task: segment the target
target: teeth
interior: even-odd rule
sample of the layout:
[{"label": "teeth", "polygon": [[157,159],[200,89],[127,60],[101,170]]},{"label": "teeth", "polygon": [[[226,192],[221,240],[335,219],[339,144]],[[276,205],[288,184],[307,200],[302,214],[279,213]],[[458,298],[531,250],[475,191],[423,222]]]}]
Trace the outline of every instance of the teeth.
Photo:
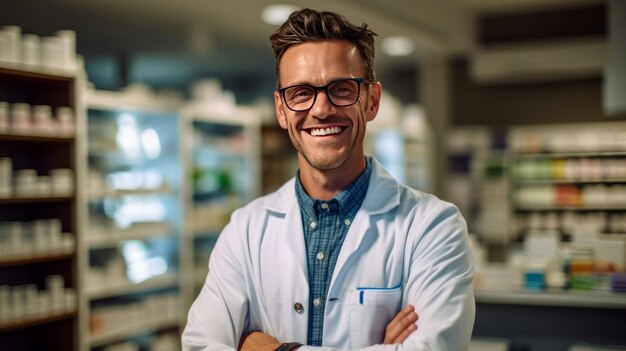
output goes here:
[{"label": "teeth", "polygon": [[311,131],[311,135],[316,136],[321,136],[340,133],[343,129],[340,127],[328,127],[330,128],[320,129],[312,129]]}]

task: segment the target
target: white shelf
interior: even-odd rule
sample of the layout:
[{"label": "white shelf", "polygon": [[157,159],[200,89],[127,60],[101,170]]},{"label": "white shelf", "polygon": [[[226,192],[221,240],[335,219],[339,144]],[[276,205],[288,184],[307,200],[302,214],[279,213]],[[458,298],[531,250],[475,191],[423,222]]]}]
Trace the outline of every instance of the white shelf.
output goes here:
[{"label": "white shelf", "polygon": [[572,184],[615,184],[626,183],[626,179],[587,179],[589,180],[581,179],[574,180],[560,179],[515,179],[515,184],[519,186],[544,185]]},{"label": "white shelf", "polygon": [[160,188],[145,188],[122,190],[114,190],[97,192],[93,192],[89,194],[90,201],[101,201],[106,198],[111,197],[118,197],[140,195],[172,195],[172,189],[166,185]]},{"label": "white shelf", "polygon": [[107,230],[106,228],[102,229],[100,234],[90,234],[86,237],[86,241],[90,249],[97,248],[115,247],[120,241],[129,240],[142,240],[159,237],[172,236],[173,228],[166,222],[156,222],[152,223],[144,223],[135,225],[129,229],[123,230]]},{"label": "white shelf", "polygon": [[617,211],[621,210],[626,211],[626,205],[610,205],[594,206],[590,205],[576,206],[571,206],[531,205],[520,205],[518,204],[514,206],[516,210],[527,211],[562,211],[566,210],[571,211]]},{"label": "white shelf", "polygon": [[[232,211],[260,194],[261,118],[260,111],[255,107],[219,104],[192,101],[182,109],[183,132],[181,136],[183,145],[181,157],[184,161],[184,167],[187,178],[183,188],[183,196],[185,204],[184,212],[187,219],[183,221],[183,232],[181,269],[184,283],[181,291],[182,305],[189,308],[196,295],[196,288],[206,277],[207,262],[202,262],[203,269],[198,269],[195,263],[198,258],[196,250],[202,239],[216,238],[230,219]],[[203,193],[197,192],[190,176],[194,170],[209,168],[209,164],[198,164],[196,158],[207,159],[202,153],[207,153],[220,158],[223,162],[232,164],[232,168],[224,168],[219,171],[226,171],[233,181],[233,196],[220,191]],[[233,132],[222,133],[221,130]]]},{"label": "white shelf", "polygon": [[478,289],[475,293],[476,302],[481,303],[505,304],[572,307],[593,308],[626,309],[626,293],[615,293],[607,291],[525,291],[521,289],[513,289],[501,291],[492,291]]},{"label": "white shelf", "polygon": [[178,284],[178,276],[172,273],[156,277],[140,283],[136,284],[128,282],[124,282],[116,284],[109,284],[105,287],[97,290],[96,289],[85,291],[90,300],[95,300],[108,298],[126,295],[144,291],[172,287]]},{"label": "white shelf", "polygon": [[74,132],[47,131],[39,131],[35,130],[23,131],[18,131],[11,129],[0,130],[0,137],[24,138],[36,140],[37,139],[43,139],[46,141],[52,141],[56,140],[61,141],[69,141],[74,140],[75,136]]},{"label": "white shelf", "polygon": [[126,88],[125,90],[121,91],[87,90],[86,95],[87,107],[90,109],[113,111],[119,111],[130,110],[146,112],[157,112],[155,113],[165,112],[170,113],[175,112],[180,108],[181,100],[179,96],[170,95],[160,96],[148,87],[140,84],[136,84]]},{"label": "white shelf", "polygon": [[20,71],[20,73],[26,73],[47,75],[62,78],[71,79],[77,77],[75,76],[83,71],[78,65],[73,68],[51,67],[39,65],[31,65],[20,63],[15,63],[2,61],[0,64],[0,69],[3,69]]},{"label": "white shelf", "polygon": [[90,249],[97,249],[112,248],[116,247],[121,241],[138,240],[145,240],[157,238],[176,238],[173,234],[164,231],[162,232],[150,232],[138,233],[134,235],[129,235],[106,237],[102,236],[90,237],[87,239],[88,245]]},{"label": "white shelf", "polygon": [[90,346],[92,348],[112,343],[118,341],[125,340],[133,336],[165,329],[177,327],[179,322],[176,318],[171,320],[153,321],[149,320],[142,324],[111,331],[89,337],[88,341]]},{"label": "white shelf", "polygon": [[560,158],[573,158],[596,157],[622,157],[626,156],[626,151],[597,151],[563,152],[545,152],[529,153],[520,151],[519,153],[515,153],[514,156],[515,159],[526,159],[547,158],[551,159]]},{"label": "white shelf", "polygon": [[72,257],[75,253],[75,248],[73,247],[70,249],[64,249],[50,250],[47,252],[34,252],[15,254],[10,254],[4,253],[2,257],[0,257],[0,265],[8,266],[9,265],[22,264],[32,262],[32,263],[39,262],[61,260],[66,259]]}]

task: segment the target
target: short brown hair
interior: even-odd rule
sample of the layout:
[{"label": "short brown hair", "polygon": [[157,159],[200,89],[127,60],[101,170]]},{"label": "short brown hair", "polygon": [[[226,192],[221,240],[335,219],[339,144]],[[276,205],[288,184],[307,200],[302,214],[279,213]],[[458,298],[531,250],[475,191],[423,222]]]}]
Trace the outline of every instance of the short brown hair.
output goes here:
[{"label": "short brown hair", "polygon": [[365,79],[375,82],[374,61],[375,52],[374,43],[374,37],[376,33],[368,29],[367,23],[363,23],[360,27],[351,23],[344,17],[336,13],[324,11],[320,12],[306,8],[291,14],[285,23],[276,31],[270,37],[275,56],[275,71],[277,87],[280,87],[280,76],[279,71],[281,58],[288,48],[294,45],[311,41],[326,40],[346,40],[355,44],[360,53],[365,65]]}]

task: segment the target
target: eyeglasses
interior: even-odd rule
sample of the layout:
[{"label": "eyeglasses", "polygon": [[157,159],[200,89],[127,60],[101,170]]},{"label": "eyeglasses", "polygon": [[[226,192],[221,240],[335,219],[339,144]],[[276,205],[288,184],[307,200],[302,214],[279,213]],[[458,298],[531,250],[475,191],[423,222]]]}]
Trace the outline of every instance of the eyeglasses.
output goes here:
[{"label": "eyeglasses", "polygon": [[291,111],[300,112],[308,110],[313,107],[316,100],[318,91],[324,91],[332,104],[337,107],[345,107],[355,104],[358,100],[360,93],[360,85],[364,82],[367,84],[372,83],[362,78],[347,78],[333,81],[324,86],[317,87],[309,85],[295,85],[279,89],[278,90],[287,106]]}]

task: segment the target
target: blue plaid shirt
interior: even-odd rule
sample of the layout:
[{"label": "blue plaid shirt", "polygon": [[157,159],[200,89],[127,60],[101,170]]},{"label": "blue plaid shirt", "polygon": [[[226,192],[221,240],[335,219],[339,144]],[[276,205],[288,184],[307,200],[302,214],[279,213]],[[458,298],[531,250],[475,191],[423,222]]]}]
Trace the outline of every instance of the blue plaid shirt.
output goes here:
[{"label": "blue plaid shirt", "polygon": [[310,293],[309,303],[307,345],[321,346],[323,337],[323,323],[327,294],[334,269],[343,241],[353,220],[365,197],[367,190],[372,167],[369,159],[366,159],[366,167],[363,173],[343,191],[328,201],[315,200],[306,193],[300,181],[299,170],[296,179],[296,193],[301,212],[307,253],[308,272]]}]

